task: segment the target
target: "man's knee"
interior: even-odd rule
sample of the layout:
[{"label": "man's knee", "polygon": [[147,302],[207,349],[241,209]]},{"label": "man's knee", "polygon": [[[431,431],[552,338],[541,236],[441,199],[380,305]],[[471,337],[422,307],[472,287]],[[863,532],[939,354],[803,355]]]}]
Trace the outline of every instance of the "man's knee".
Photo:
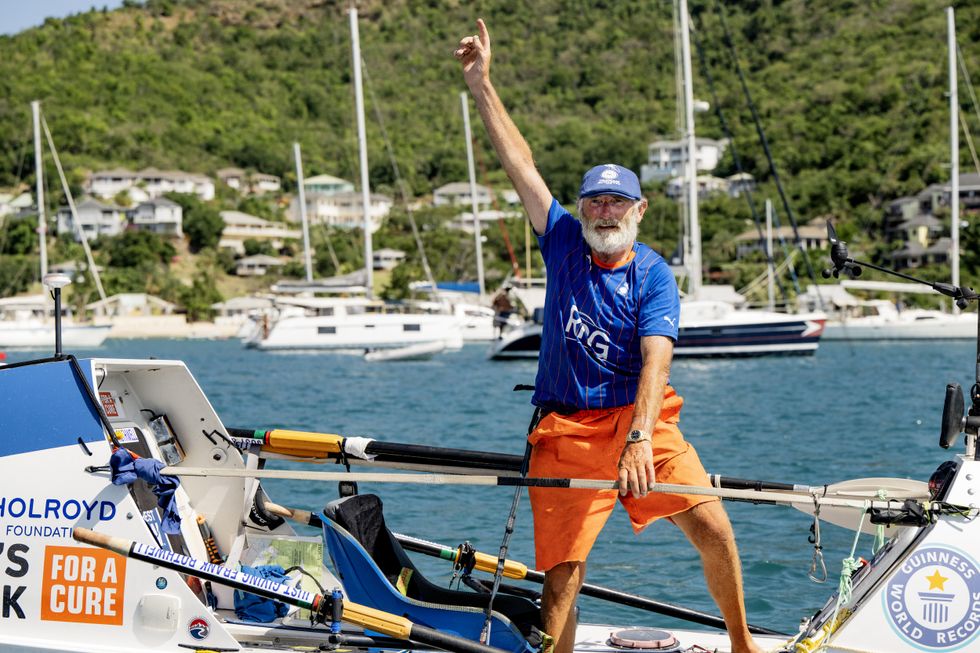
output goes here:
[{"label": "man's knee", "polygon": [[560,592],[571,585],[577,590],[581,585],[584,580],[586,565],[584,561],[571,561],[559,563],[545,572],[545,581],[546,589],[551,589]]},{"label": "man's knee", "polygon": [[673,518],[700,549],[702,545],[709,546],[727,546],[734,543],[735,538],[733,529],[725,511],[720,501],[713,501],[696,505],[681,515],[675,515]]}]

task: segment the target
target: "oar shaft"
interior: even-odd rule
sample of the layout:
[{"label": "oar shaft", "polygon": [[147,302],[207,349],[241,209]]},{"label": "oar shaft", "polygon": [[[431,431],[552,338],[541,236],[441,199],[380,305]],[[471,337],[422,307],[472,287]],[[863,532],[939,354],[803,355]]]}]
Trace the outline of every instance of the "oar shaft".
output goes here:
[{"label": "oar shaft", "polygon": [[[129,558],[138,560],[214,582],[253,594],[311,610],[315,614],[323,610],[326,597],[282,583],[278,583],[236,570],[135,542],[97,532],[84,528],[75,528],[72,535],[77,541],[107,549]],[[416,624],[402,616],[391,614],[366,606],[343,600],[341,612],[334,609],[334,617],[401,640],[410,640],[456,653],[506,653],[502,650]]]},{"label": "oar shaft", "polygon": [[[436,485],[515,486],[573,489],[618,490],[618,481],[568,478],[533,478],[469,475],[385,473],[363,472],[324,472],[297,470],[254,470],[219,468],[165,467],[159,472],[164,475],[182,476],[262,478],[337,482],[342,481]],[[712,496],[731,500],[788,505],[804,505],[816,502],[823,505],[861,509],[895,506],[887,501],[871,501],[769,491],[740,490],[672,484],[654,483],[649,486],[648,491],[657,493]]]}]

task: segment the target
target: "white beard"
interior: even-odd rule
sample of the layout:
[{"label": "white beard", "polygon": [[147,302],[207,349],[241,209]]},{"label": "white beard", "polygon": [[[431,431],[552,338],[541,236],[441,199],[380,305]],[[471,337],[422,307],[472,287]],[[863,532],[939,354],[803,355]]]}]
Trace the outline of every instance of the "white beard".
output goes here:
[{"label": "white beard", "polygon": [[[638,208],[634,205],[621,220],[617,221],[586,218],[583,213],[581,222],[583,236],[592,250],[600,254],[612,255],[630,249],[636,240],[638,233],[639,213]],[[617,230],[598,230],[598,226],[617,225]]]}]

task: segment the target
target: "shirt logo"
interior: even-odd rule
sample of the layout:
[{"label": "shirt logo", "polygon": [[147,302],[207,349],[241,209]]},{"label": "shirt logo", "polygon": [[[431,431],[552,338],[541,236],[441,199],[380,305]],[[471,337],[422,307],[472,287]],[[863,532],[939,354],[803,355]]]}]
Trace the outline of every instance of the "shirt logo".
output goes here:
[{"label": "shirt logo", "polygon": [[622,296],[625,297],[629,291],[629,284],[625,282],[617,289],[616,293]]},{"label": "shirt logo", "polygon": [[569,317],[564,327],[565,339],[577,341],[593,353],[597,359],[604,361],[608,358],[610,339],[608,333],[599,327],[591,317],[580,312],[574,303],[570,309]]},{"label": "shirt logo", "polygon": [[676,328],[676,326],[675,322],[671,317],[667,316],[663,316],[663,320],[667,321],[670,324],[671,328]]},{"label": "shirt logo", "polygon": [[980,567],[970,555],[944,546],[930,546],[915,551],[887,584],[883,593],[884,608],[894,633],[920,650],[955,650],[963,648],[980,634]]}]

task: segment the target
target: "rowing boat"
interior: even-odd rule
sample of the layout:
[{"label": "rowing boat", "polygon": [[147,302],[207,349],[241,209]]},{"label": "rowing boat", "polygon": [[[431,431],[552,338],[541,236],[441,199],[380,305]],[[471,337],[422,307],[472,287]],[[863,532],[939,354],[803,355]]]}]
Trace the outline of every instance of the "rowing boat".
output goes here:
[{"label": "rowing boat", "polygon": [[[498,485],[549,483],[556,487],[584,487],[581,480],[521,478],[518,457],[488,452],[441,448],[322,433],[226,427],[186,365],[180,361],[95,359],[80,360],[64,355],[1,368],[0,393],[6,407],[0,416],[0,524],[4,537],[4,627],[0,632],[0,648],[22,650],[285,650],[326,644],[348,648],[446,648],[473,652],[476,636],[461,623],[482,623],[482,609],[463,610],[460,596],[436,607],[443,612],[412,621],[412,612],[385,602],[405,597],[383,572],[384,559],[356,536],[366,528],[359,520],[343,521],[327,512],[294,510],[287,497],[268,497],[261,482],[275,473],[260,467],[274,457],[306,462],[357,461],[343,472],[277,470],[314,482],[350,480]],[[964,418],[962,400],[952,391],[946,416],[948,445],[963,426],[970,430],[967,453],[953,457],[931,484],[869,479],[815,487],[717,478],[711,491],[726,499],[794,505],[821,519],[836,519],[853,529],[888,523],[887,544],[870,560],[851,570],[849,592],[834,594],[795,637],[756,627],[756,641],[767,650],[806,651],[823,640],[831,651],[894,651],[955,650],[946,643],[974,644],[980,610],[972,596],[980,590],[980,548],[973,497],[980,489],[974,418]],[[633,646],[659,651],[727,650],[727,638],[715,617],[602,587],[594,592],[607,599],[692,620],[692,629],[641,628],[638,624],[582,624],[577,634],[576,651],[610,652]],[[262,564],[281,561],[311,545],[292,528],[294,519],[310,524],[314,516],[325,536],[302,566],[317,582],[295,571],[281,584],[248,575]],[[533,652],[519,616],[507,617],[508,604],[533,605],[533,600],[501,597],[490,648]],[[288,611],[265,622],[250,621],[236,610],[236,598],[254,590],[278,600]],[[142,477],[126,480],[116,453],[128,452],[154,467],[158,479],[180,479],[169,491]],[[415,538],[392,534],[400,550],[434,554]],[[535,581],[535,573],[510,561],[506,578]],[[466,552],[443,544],[436,554],[458,563]],[[495,567],[496,556],[480,555],[471,573]],[[370,514],[383,521],[383,510],[365,494],[345,498],[377,506]],[[366,466],[382,467],[385,474],[360,470]]]}]

